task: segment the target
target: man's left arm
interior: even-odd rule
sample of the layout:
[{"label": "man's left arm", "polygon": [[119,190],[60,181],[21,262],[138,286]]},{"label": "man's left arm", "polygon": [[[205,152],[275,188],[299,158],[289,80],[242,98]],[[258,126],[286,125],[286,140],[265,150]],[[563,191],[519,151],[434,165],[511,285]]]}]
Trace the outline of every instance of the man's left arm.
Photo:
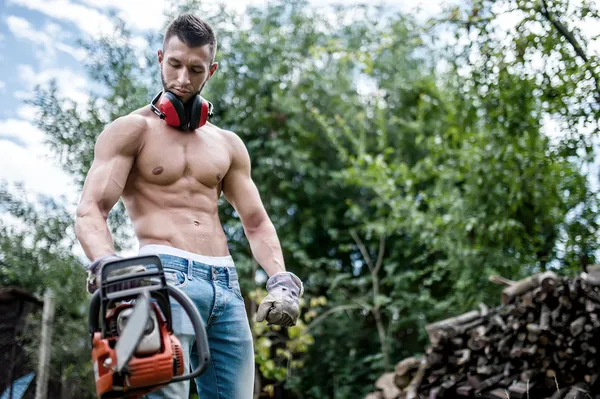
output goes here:
[{"label": "man's left arm", "polygon": [[257,321],[265,319],[270,323],[288,326],[295,325],[298,314],[298,300],[303,292],[303,286],[298,277],[286,270],[280,243],[274,226],[267,214],[257,188],[251,177],[251,166],[249,154],[242,140],[235,133],[227,132],[231,150],[231,166],[223,181],[223,194],[239,215],[254,258],[269,276],[267,287],[269,294],[263,301],[257,313]]},{"label": "man's left arm", "polygon": [[239,137],[230,132],[232,155],[231,167],[223,180],[223,193],[228,202],[233,206],[240,218],[253,255],[258,263],[270,277],[278,272],[286,271],[280,243],[274,226],[267,214],[257,188],[251,177],[250,167],[250,158],[244,144]]}]

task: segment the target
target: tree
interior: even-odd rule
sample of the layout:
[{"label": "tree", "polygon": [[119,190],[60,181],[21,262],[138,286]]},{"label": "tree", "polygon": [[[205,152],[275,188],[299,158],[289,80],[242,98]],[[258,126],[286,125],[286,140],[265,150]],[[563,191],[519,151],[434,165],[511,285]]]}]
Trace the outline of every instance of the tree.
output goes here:
[{"label": "tree", "polygon": [[[47,288],[51,288],[56,298],[56,307],[51,358],[50,380],[68,382],[72,393],[77,392],[77,398],[93,398],[92,365],[89,358],[91,349],[89,335],[86,324],[88,296],[85,288],[85,272],[80,260],[70,252],[75,240],[72,224],[72,217],[67,210],[63,201],[42,196],[32,203],[28,201],[25,189],[19,185],[13,187],[3,183],[0,187],[0,213],[10,216],[12,220],[3,218],[0,222],[0,286],[18,286],[41,298]],[[32,324],[25,339],[28,343],[26,349],[33,363],[37,364],[41,325],[41,312],[31,320]]]},{"label": "tree", "polygon": [[[478,112],[486,114],[488,123],[496,125],[509,124],[515,115],[527,115],[540,126],[552,122],[558,132],[553,132],[552,155],[577,166],[580,174],[588,179],[587,188],[581,181],[577,190],[569,190],[564,199],[573,210],[558,229],[557,260],[564,266],[577,270],[594,261],[594,253],[596,249],[598,178],[593,165],[597,157],[597,145],[598,121],[600,116],[599,55],[591,51],[596,40],[585,27],[597,23],[599,16],[597,5],[587,0],[568,2],[548,0],[505,0],[497,2],[477,0],[462,8],[453,9],[446,18],[435,22],[435,26],[442,26],[459,36],[469,35],[472,39],[463,46],[453,46],[456,53],[460,54],[454,67],[455,71],[461,70],[471,77],[469,92],[479,97]],[[514,90],[507,90],[507,86],[526,81],[534,97],[528,104],[513,101]],[[509,20],[514,29],[498,25]],[[521,126],[512,124],[516,135]],[[497,107],[498,100],[507,103],[502,107]]]}]

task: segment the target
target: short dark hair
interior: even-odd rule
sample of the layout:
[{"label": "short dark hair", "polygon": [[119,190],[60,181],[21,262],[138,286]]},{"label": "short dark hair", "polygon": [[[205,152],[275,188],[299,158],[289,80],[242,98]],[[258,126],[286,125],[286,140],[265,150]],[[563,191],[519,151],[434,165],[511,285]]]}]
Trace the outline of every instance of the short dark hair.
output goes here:
[{"label": "short dark hair", "polygon": [[217,42],[216,34],[213,29],[209,24],[198,17],[190,13],[185,13],[180,15],[169,24],[165,32],[163,42],[163,50],[165,50],[166,45],[170,38],[175,35],[189,47],[200,47],[205,45],[209,45],[214,61],[216,52]]}]

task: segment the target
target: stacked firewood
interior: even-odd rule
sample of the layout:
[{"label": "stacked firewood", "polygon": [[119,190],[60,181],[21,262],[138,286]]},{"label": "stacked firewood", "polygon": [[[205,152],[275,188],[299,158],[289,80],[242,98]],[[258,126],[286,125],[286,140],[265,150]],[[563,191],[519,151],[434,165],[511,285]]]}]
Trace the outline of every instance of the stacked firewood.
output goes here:
[{"label": "stacked firewood", "polygon": [[467,397],[502,399],[515,398],[600,399],[600,311],[600,265],[588,266],[587,271],[571,278],[562,278],[551,272],[539,273],[517,282],[494,276],[489,280],[506,285],[502,292],[502,305],[490,309],[482,304],[478,310],[427,325],[430,342],[422,356],[405,359],[396,365],[395,371],[382,375],[375,384],[377,391],[368,395],[366,399],[462,398]]}]

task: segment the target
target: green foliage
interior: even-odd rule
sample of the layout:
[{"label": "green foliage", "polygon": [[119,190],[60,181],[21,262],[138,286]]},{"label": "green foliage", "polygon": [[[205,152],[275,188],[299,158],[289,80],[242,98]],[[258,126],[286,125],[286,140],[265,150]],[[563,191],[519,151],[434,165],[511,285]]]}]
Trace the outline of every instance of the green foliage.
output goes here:
[{"label": "green foliage", "polygon": [[[536,181],[558,192],[556,196],[560,207],[572,210],[566,219],[556,214],[559,226],[552,237],[546,237],[549,247],[556,239],[555,256],[561,266],[576,270],[594,261],[595,242],[597,203],[597,175],[594,169],[600,113],[599,56],[591,51],[598,37],[592,37],[583,27],[598,23],[598,7],[586,0],[577,2],[516,0],[490,1],[480,0],[465,8],[453,10],[446,20],[438,22],[458,35],[468,34],[473,39],[464,46],[453,46],[452,51],[459,53],[453,68],[456,73],[460,70],[470,76],[469,85],[461,91],[462,96],[474,100],[474,106],[461,116],[469,121],[477,114],[485,124],[494,129],[507,129],[514,138],[526,134],[527,138],[520,141],[521,149],[538,145],[547,146],[548,157],[563,165],[559,168],[553,167],[551,172],[555,177],[548,181],[538,175]],[[543,122],[552,121],[558,132],[551,132],[552,144],[540,143],[531,132],[539,129]],[[529,171],[529,183],[535,171],[532,167]],[[514,29],[507,29],[506,24],[514,25]]]},{"label": "green foliage", "polygon": [[[93,384],[91,363],[89,357],[91,348],[86,324],[88,295],[85,289],[85,272],[80,262],[70,251],[74,241],[71,215],[65,210],[65,204],[54,199],[42,197],[35,201],[29,201],[23,188],[19,186],[13,187],[4,184],[0,186],[0,212],[10,214],[13,219],[0,222],[0,286],[18,286],[37,296],[41,299],[47,289],[51,289],[56,299],[55,318],[53,326],[50,378],[58,380],[66,379],[77,386],[78,398],[92,398]],[[37,364],[41,326],[41,311],[33,317],[26,337],[29,345],[25,348],[34,363]]]}]

